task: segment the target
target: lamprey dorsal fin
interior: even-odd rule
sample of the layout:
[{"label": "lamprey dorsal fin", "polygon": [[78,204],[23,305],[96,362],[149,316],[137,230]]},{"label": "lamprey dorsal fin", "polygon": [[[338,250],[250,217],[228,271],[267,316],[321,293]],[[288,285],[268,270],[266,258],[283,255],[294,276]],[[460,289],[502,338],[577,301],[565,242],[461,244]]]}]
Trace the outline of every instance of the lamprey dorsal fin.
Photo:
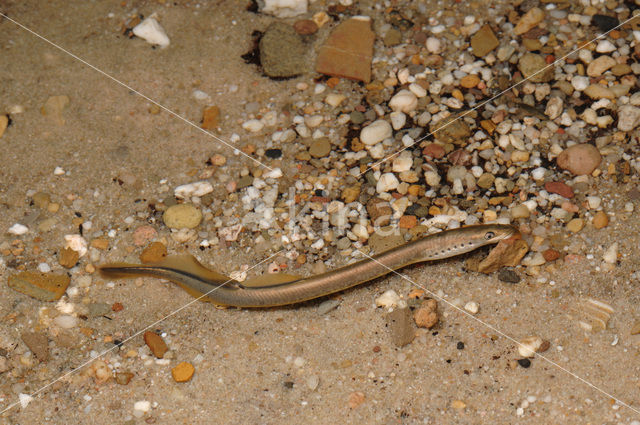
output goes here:
[{"label": "lamprey dorsal fin", "polygon": [[254,288],[267,287],[287,283],[293,282],[301,279],[301,277],[299,276],[282,273],[278,273],[276,274],[264,274],[240,283],[242,287],[250,288]]},{"label": "lamprey dorsal fin", "polygon": [[205,279],[211,281],[211,283],[222,284],[226,282],[235,283],[235,281],[229,277],[209,269],[202,265],[194,256],[187,254],[180,255],[168,256],[160,262],[151,264],[154,266],[159,266],[199,276],[201,279]]}]

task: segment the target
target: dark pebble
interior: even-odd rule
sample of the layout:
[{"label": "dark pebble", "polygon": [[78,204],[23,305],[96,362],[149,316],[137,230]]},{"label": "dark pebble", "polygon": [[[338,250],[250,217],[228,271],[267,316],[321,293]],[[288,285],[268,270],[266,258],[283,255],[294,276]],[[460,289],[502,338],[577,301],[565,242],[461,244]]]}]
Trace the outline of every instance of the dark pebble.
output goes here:
[{"label": "dark pebble", "polygon": [[463,350],[465,346],[464,342],[460,341],[457,344],[456,348],[459,350]]},{"label": "dark pebble", "polygon": [[627,194],[628,198],[632,200],[639,200],[640,198],[640,190],[636,189],[638,188],[632,188]]},{"label": "dark pebble", "polygon": [[292,381],[285,381],[283,384],[286,389],[292,389],[294,386],[294,382]]},{"label": "dark pebble", "polygon": [[265,152],[265,156],[272,159],[276,159],[281,157],[282,156],[282,152],[281,149],[274,148],[272,149],[267,149]]},{"label": "dark pebble", "polygon": [[597,14],[592,16],[592,24],[598,27],[602,32],[606,32],[611,30],[620,24],[617,18],[605,15]]},{"label": "dark pebble", "polygon": [[498,279],[503,282],[515,284],[520,282],[521,278],[519,276],[513,269],[509,268],[503,268],[499,271],[498,275]]},{"label": "dark pebble", "polygon": [[529,368],[531,366],[531,362],[528,358],[524,358],[522,359],[518,359],[517,362],[521,367],[525,368]]}]

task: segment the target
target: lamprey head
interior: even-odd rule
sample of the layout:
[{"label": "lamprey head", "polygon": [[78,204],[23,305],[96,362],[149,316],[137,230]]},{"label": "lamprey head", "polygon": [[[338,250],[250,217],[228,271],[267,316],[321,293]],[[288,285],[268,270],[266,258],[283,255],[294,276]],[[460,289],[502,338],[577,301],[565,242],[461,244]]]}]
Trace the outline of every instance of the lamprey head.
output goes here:
[{"label": "lamprey head", "polygon": [[471,226],[463,229],[469,229],[468,237],[479,246],[498,243],[500,241],[520,234],[517,228],[509,225],[495,224],[490,224],[486,225]]}]

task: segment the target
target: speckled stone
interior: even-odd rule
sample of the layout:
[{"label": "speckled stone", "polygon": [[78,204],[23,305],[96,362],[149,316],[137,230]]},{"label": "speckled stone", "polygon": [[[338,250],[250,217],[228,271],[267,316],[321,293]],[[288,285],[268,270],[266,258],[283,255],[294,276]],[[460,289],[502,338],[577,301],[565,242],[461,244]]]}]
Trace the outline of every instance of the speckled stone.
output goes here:
[{"label": "speckled stone", "polygon": [[183,228],[192,229],[198,226],[202,219],[202,212],[191,203],[184,203],[171,206],[163,213],[163,220],[166,226],[173,229],[181,229]]},{"label": "speckled stone", "polygon": [[267,29],[260,40],[259,44],[260,56],[260,61],[266,76],[279,78],[299,75],[305,71],[307,67],[306,54],[306,47],[302,40],[293,27],[281,22],[273,22]]}]

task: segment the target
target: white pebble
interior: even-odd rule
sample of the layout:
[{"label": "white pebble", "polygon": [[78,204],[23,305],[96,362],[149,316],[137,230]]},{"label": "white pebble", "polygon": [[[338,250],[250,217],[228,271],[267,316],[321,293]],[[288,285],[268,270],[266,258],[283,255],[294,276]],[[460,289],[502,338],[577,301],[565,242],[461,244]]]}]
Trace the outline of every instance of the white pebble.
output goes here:
[{"label": "white pebble", "polygon": [[576,75],[571,79],[571,83],[574,89],[578,91],[583,91],[589,86],[590,82],[589,77]]},{"label": "white pebble", "polygon": [[247,121],[242,124],[243,129],[250,132],[259,132],[264,126],[264,124],[259,120],[255,119],[252,119]]},{"label": "white pebble", "polygon": [[600,197],[596,196],[588,196],[587,199],[588,204],[590,209],[596,209],[600,207],[602,199]]},{"label": "white pebble", "polygon": [[386,173],[381,176],[377,183],[376,190],[379,193],[387,192],[395,189],[399,186],[399,181],[393,173]]},{"label": "white pebble", "polygon": [[389,117],[391,121],[391,124],[394,130],[398,130],[405,126],[406,120],[406,116],[403,112],[397,111],[394,112],[390,113]]},{"label": "white pebble", "polygon": [[143,39],[151,44],[160,46],[162,48],[169,46],[170,41],[165,31],[153,17],[146,18],[132,30],[133,34]]},{"label": "white pebble", "polygon": [[33,399],[33,398],[31,395],[23,393],[20,393],[19,396],[19,401],[22,408],[23,409],[25,409],[28,405]]},{"label": "white pebble", "polygon": [[427,94],[427,90],[421,86],[422,85],[415,83],[413,83],[409,85],[409,89],[416,97],[421,98],[426,96]]},{"label": "white pebble", "polygon": [[138,401],[134,403],[134,416],[139,417],[143,416],[145,413],[149,411],[151,407],[151,403],[148,401],[144,400],[142,401]]},{"label": "white pebble", "polygon": [[17,235],[22,235],[28,232],[28,227],[19,223],[16,223],[10,227],[7,232],[10,234]]},{"label": "white pebble", "polygon": [[442,43],[441,42],[438,38],[434,37],[428,37],[426,41],[426,47],[429,52],[433,54],[437,54],[441,52],[442,47]]},{"label": "white pebble", "polygon": [[63,175],[65,174],[65,170],[61,167],[57,166],[59,167],[55,167],[53,174],[59,176],[59,175]]},{"label": "white pebble", "polygon": [[469,312],[469,313],[474,314],[478,313],[479,309],[479,305],[475,302],[473,301],[469,301],[471,302],[467,302],[464,306],[464,309]]},{"label": "white pebble", "polygon": [[543,180],[546,172],[547,171],[546,169],[542,167],[537,167],[539,168],[534,169],[531,173],[532,178],[537,181]]},{"label": "white pebble", "polygon": [[189,198],[193,196],[201,197],[213,191],[213,187],[210,182],[204,181],[201,181],[192,183],[178,186],[174,189],[174,196],[181,199]]},{"label": "white pebble", "polygon": [[378,143],[387,138],[391,137],[392,133],[392,129],[390,124],[384,120],[376,120],[361,130],[360,137],[361,142],[367,145],[374,145]]},{"label": "white pebble", "polygon": [[76,326],[79,320],[75,317],[70,315],[61,315],[56,317],[53,321],[54,324],[59,327],[64,329],[68,329],[72,328]]},{"label": "white pebble", "polygon": [[81,235],[77,234],[64,235],[66,243],[65,247],[73,250],[79,253],[79,257],[83,257],[87,252],[87,242]]},{"label": "white pebble", "polygon": [[336,93],[331,93],[327,95],[325,99],[325,103],[329,104],[331,106],[336,107],[340,105],[346,98],[344,95]]},{"label": "white pebble", "polygon": [[405,150],[394,158],[392,167],[392,171],[398,173],[410,170],[413,164],[413,159],[412,154],[409,150]]},{"label": "white pebble", "polygon": [[611,264],[615,264],[617,260],[618,254],[618,244],[619,243],[615,242],[607,249],[603,255],[603,261],[606,263]]},{"label": "white pebble", "polygon": [[51,271],[51,267],[46,263],[42,263],[38,264],[38,270],[42,273],[47,273]]},{"label": "white pebble", "polygon": [[596,52],[601,53],[609,53],[614,51],[617,49],[615,45],[611,42],[608,40],[602,40],[600,41],[599,41],[596,48]]},{"label": "white pebble", "polygon": [[389,100],[388,105],[393,111],[410,112],[414,111],[417,107],[418,103],[416,95],[410,90],[403,89],[397,93]]},{"label": "white pebble", "polygon": [[206,100],[210,99],[210,96],[205,92],[201,90],[195,90],[192,92],[192,96],[197,100]]},{"label": "white pebble", "polygon": [[376,306],[381,307],[393,307],[397,306],[400,299],[399,295],[393,290],[387,290],[379,297],[375,299]]},{"label": "white pebble", "polygon": [[313,376],[308,377],[306,381],[307,387],[311,390],[313,391],[314,390],[318,387],[319,383],[319,377],[316,375],[311,375]]},{"label": "white pebble", "polygon": [[531,336],[521,340],[518,346],[518,351],[521,357],[533,357],[534,355],[541,346],[543,344],[543,340],[537,336]]}]

